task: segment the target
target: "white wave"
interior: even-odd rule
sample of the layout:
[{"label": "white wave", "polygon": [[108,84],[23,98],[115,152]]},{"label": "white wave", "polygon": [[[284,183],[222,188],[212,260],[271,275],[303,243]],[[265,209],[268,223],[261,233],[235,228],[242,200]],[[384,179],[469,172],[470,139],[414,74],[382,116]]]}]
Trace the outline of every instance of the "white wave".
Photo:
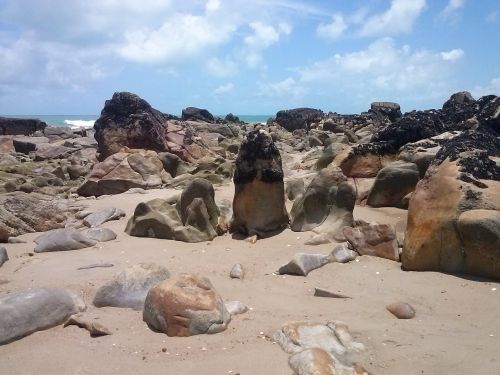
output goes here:
[{"label": "white wave", "polygon": [[67,125],[71,125],[69,126],[73,129],[82,128],[92,128],[94,125],[95,121],[93,120],[64,120],[64,123]]}]

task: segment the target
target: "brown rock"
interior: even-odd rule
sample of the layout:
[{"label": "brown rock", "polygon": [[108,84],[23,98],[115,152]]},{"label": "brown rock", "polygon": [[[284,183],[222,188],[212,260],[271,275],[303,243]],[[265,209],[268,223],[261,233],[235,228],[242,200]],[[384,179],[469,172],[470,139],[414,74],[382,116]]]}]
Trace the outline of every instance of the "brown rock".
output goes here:
[{"label": "brown rock", "polygon": [[370,255],[384,258],[392,260],[399,261],[399,254],[396,235],[393,229],[389,225],[383,224],[367,224],[355,228],[351,227],[346,227],[342,230],[346,238],[360,255]]},{"label": "brown rock", "polygon": [[412,319],[415,315],[415,311],[413,307],[407,303],[403,302],[398,302],[396,303],[390,304],[386,306],[386,309],[399,319]]}]

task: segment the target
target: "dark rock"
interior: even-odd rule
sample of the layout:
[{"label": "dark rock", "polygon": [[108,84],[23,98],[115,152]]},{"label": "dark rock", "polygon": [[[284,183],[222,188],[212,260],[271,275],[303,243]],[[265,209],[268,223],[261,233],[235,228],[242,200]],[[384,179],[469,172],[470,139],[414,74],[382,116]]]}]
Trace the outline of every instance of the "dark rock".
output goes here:
[{"label": "dark rock", "polygon": [[0,135],[23,135],[27,136],[32,134],[38,131],[43,131],[47,126],[47,124],[37,119],[20,119],[12,118],[0,117]]},{"label": "dark rock", "polygon": [[461,92],[458,92],[451,95],[450,99],[446,101],[443,105],[443,110],[448,110],[456,108],[458,106],[475,102],[475,100],[469,92],[465,91]]},{"label": "dark rock", "polygon": [[207,110],[194,107],[188,107],[184,109],[183,108],[181,118],[185,121],[189,120],[196,121],[214,122],[214,116]]},{"label": "dark rock", "polygon": [[370,111],[382,117],[386,117],[392,122],[394,122],[402,116],[400,109],[400,105],[398,103],[390,102],[372,102],[371,105]]},{"label": "dark rock", "polygon": [[3,247],[0,246],[0,267],[7,261],[9,260],[8,253],[7,255],[7,250]]},{"label": "dark rock", "polygon": [[325,114],[321,110],[309,108],[296,108],[298,109],[282,110],[277,112],[275,121],[281,126],[287,130],[291,132],[297,129],[304,129],[309,130],[310,125],[314,122],[319,122]]},{"label": "dark rock", "polygon": [[240,119],[236,116],[231,113],[230,113],[225,116],[225,120],[229,122],[238,123],[240,122]]},{"label": "dark rock", "polygon": [[24,136],[26,137],[17,137],[13,138],[13,144],[15,148],[16,152],[27,154],[36,150],[39,145],[44,144],[49,144],[49,139],[45,137],[30,137]]}]

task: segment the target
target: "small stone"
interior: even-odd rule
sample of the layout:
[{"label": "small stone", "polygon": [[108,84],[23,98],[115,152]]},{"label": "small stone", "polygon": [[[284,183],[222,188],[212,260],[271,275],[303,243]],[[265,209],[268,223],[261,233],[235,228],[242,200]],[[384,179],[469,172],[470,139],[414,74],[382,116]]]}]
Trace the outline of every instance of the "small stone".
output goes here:
[{"label": "small stone", "polygon": [[230,277],[233,278],[239,279],[243,279],[244,275],[244,271],[242,266],[240,263],[236,263],[232,268],[230,272]]},{"label": "small stone", "polygon": [[163,347],[165,348],[162,348],[162,352],[165,352],[163,353],[167,352],[167,348]]},{"label": "small stone", "polygon": [[398,302],[386,306],[386,309],[399,319],[410,319],[414,318],[415,314],[415,311],[413,307],[407,303],[403,302]]},{"label": "small stone", "polygon": [[257,242],[258,238],[258,236],[257,235],[253,235],[251,236],[246,238],[245,241],[251,243],[251,244],[255,244]]},{"label": "small stone", "polygon": [[236,315],[242,314],[248,311],[248,307],[241,302],[239,301],[231,301],[225,303],[226,308],[228,312],[229,312],[231,316]]},{"label": "small stone", "polygon": [[319,288],[315,288],[314,292],[314,296],[318,297],[337,298],[351,298],[351,297],[341,294],[333,292],[323,289]]}]

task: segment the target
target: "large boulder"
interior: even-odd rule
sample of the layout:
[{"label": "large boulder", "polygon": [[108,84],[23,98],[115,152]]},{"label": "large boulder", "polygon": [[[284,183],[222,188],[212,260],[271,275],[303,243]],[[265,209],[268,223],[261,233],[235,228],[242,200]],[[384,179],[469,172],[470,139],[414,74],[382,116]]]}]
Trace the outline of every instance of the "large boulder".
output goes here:
[{"label": "large boulder", "polygon": [[321,110],[309,108],[295,108],[297,109],[282,110],[277,112],[275,120],[278,124],[287,130],[291,132],[297,129],[304,129],[308,130],[311,124],[315,122],[319,122],[323,118],[324,114]]},{"label": "large boulder", "polygon": [[37,245],[33,251],[37,253],[46,252],[61,251],[76,250],[94,246],[97,242],[84,234],[73,228],[61,228],[49,231],[37,237],[34,241]]},{"label": "large boulder", "polygon": [[378,173],[372,188],[369,193],[367,201],[367,205],[374,207],[383,207],[388,206],[401,207],[403,198],[409,193],[413,191],[420,177],[418,168],[416,164],[400,161],[396,161],[381,169]]},{"label": "large boulder", "polygon": [[198,121],[213,122],[214,120],[214,116],[207,110],[194,107],[188,107],[184,109],[183,108],[181,118],[182,116],[182,120],[187,121],[187,120]]},{"label": "large boulder", "polygon": [[224,331],[229,323],[231,318],[222,299],[208,279],[196,274],[181,274],[152,287],[149,291],[144,305],[143,318],[150,328],[156,331],[164,333],[170,336],[189,336],[201,334],[212,334]]},{"label": "large boulder", "polygon": [[27,136],[32,134],[38,131],[42,131],[47,127],[46,123],[41,121],[38,119],[22,119],[12,118],[0,117],[0,135],[23,135]]},{"label": "large boulder", "polygon": [[498,243],[498,213],[500,209],[500,167],[498,163],[500,156],[500,140],[497,134],[482,124],[477,130],[467,131],[444,144],[429,168],[425,176],[418,184],[410,200],[408,214],[408,223],[402,255],[402,267],[407,270],[427,270],[469,274],[500,279],[500,255]]},{"label": "large boulder", "polygon": [[255,130],[248,133],[246,138],[241,145],[236,162],[236,167],[233,179],[235,186],[235,193],[233,201],[233,216],[230,231],[237,233],[264,236],[268,233],[286,228],[288,221],[288,216],[286,210],[281,156],[269,133],[263,130]]},{"label": "large boulder", "polygon": [[130,266],[114,275],[113,279],[108,282],[97,290],[93,302],[94,306],[99,307],[104,307],[109,306],[113,307],[130,308],[137,310],[142,310],[148,291],[155,285],[169,278],[171,273],[165,268],[153,263],[141,263],[136,265]]},{"label": "large boulder", "polygon": [[297,232],[313,230],[316,235],[310,240],[312,244],[325,243],[335,241],[344,241],[345,238],[342,232],[343,226],[353,226],[353,218],[352,213],[354,208],[356,196],[354,190],[351,185],[347,182],[347,178],[337,169],[331,168],[326,168],[319,172],[307,187],[303,195],[294,201],[290,214],[290,226],[292,230]]},{"label": "large boulder", "polygon": [[0,197],[0,242],[7,242],[9,237],[15,237],[26,233],[41,232],[47,231],[53,229],[64,227],[68,216],[68,212],[70,208],[67,201],[52,198],[45,195],[34,193],[28,194],[19,192],[12,195],[4,195]]},{"label": "large boulder", "polygon": [[146,202],[140,203],[136,208],[133,216],[129,221],[125,230],[130,236],[147,237],[176,240],[186,242],[196,242],[209,241],[217,236],[219,227],[219,211],[215,203],[213,186],[208,181],[201,179],[194,179],[183,191],[178,202],[170,200],[156,199]]},{"label": "large boulder", "polygon": [[147,189],[160,187],[162,183],[162,178],[163,164],[158,158],[157,153],[153,151],[141,150],[129,150],[126,152],[119,152],[112,155],[102,162],[95,165],[87,179],[83,183],[77,190],[78,194],[85,196],[98,196],[106,194],[117,194],[122,193],[132,188],[140,188]]},{"label": "large boulder", "polygon": [[57,288],[32,288],[4,295],[0,299],[0,345],[9,343],[24,337],[38,331],[47,329],[62,324],[72,315],[85,310],[86,306],[82,299],[69,290]]},{"label": "large boulder", "polygon": [[390,102],[372,102],[371,105],[370,112],[374,113],[377,116],[384,117],[388,118],[392,123],[403,116],[400,110],[400,106],[398,103]]}]

